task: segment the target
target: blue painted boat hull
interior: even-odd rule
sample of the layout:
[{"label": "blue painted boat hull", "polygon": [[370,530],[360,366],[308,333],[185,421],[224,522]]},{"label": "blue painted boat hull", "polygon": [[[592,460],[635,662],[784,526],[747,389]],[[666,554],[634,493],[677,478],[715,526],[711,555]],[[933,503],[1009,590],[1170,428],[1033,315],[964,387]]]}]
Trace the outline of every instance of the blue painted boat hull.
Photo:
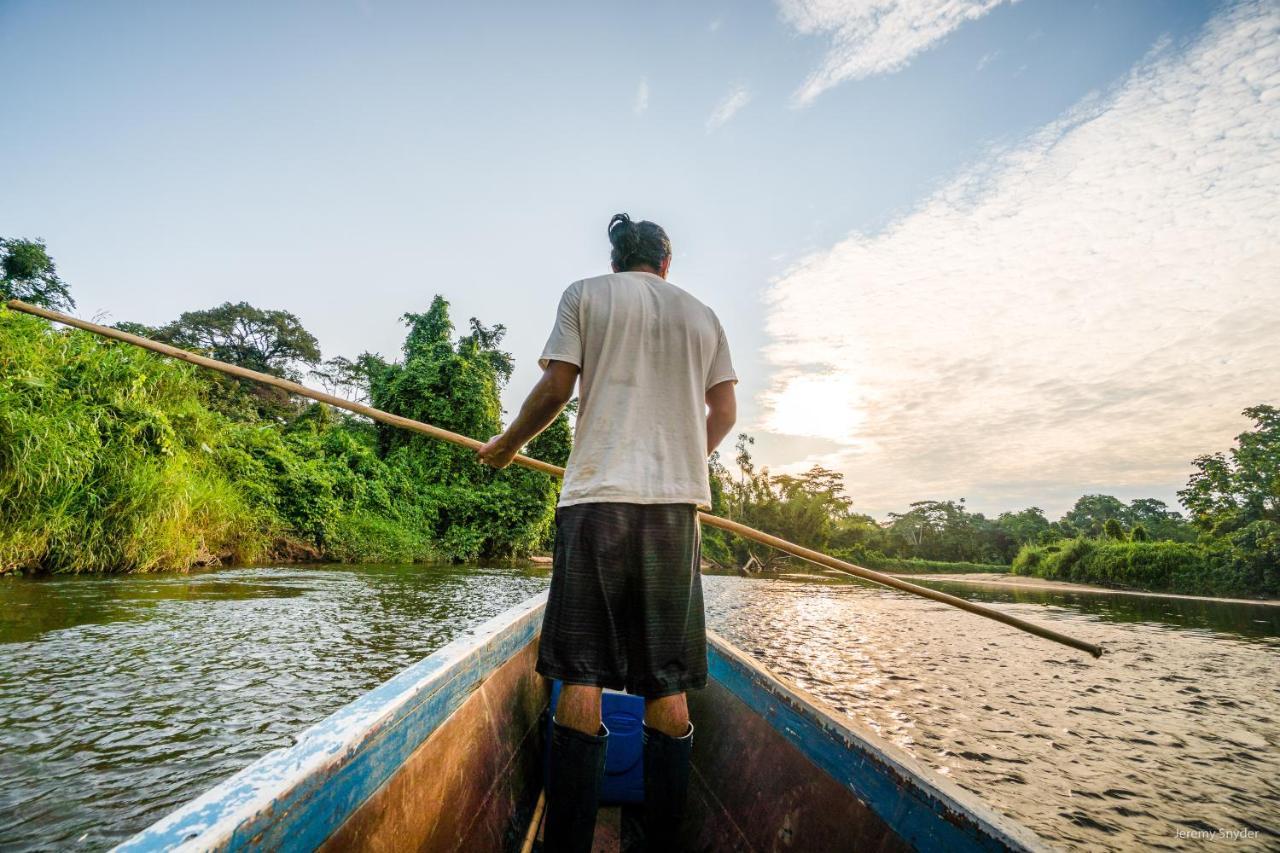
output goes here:
[{"label": "blue painted boat hull", "polygon": [[[533,671],[545,593],[487,622],[304,732],[292,748],[273,752],[117,848],[124,851],[185,850],[518,850],[541,786],[540,761],[549,685]],[[721,638],[709,636],[710,685],[689,695],[697,730],[685,842],[690,850],[1034,850],[1046,847],[1038,837],[919,765],[898,749],[825,709],[819,701],[790,686]]]}]

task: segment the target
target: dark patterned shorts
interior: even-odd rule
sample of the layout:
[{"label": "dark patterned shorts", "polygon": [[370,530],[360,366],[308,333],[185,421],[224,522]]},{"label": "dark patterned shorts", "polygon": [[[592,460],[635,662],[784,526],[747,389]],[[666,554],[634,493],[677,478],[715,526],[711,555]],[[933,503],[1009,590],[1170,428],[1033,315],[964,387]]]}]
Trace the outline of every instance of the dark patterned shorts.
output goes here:
[{"label": "dark patterned shorts", "polygon": [[700,569],[700,530],[693,504],[584,503],[557,509],[553,575],[541,633],[537,672],[569,683],[621,689],[652,699],[706,686],[707,657]]}]

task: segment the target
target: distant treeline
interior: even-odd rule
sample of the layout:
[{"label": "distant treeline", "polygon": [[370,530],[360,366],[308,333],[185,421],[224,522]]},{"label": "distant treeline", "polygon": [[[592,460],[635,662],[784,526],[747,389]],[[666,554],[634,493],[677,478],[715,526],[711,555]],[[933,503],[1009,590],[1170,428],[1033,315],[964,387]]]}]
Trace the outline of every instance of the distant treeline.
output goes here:
[{"label": "distant treeline", "polygon": [[[1264,405],[1245,410],[1257,427],[1239,436],[1234,449],[1194,460],[1195,472],[1179,496],[1190,518],[1157,499],[1145,498],[1126,503],[1110,495],[1084,495],[1062,518],[1051,522],[1037,506],[992,517],[968,510],[963,499],[919,501],[883,522],[853,511],[840,474],[817,465],[800,475],[776,475],[756,466],[750,452],[752,438],[739,434],[732,473],[717,453],[712,460],[713,511],[870,568],[894,571],[1009,571],[1049,578],[1149,590],[1221,595],[1280,595],[1280,410]],[[751,561],[766,568],[779,568],[789,558],[770,549],[711,530],[704,535],[704,554],[725,566],[742,566]]]},{"label": "distant treeline", "polygon": [[[496,476],[465,450],[217,374],[11,311],[0,313],[0,572],[75,572],[183,569],[199,564],[289,559],[400,561],[518,556],[547,546],[558,485],[546,476],[519,468]],[[368,399],[373,406],[484,439],[500,430],[500,390],[511,374],[511,356],[500,349],[504,328],[471,321],[469,333],[456,337],[445,300],[437,297],[425,313],[404,315],[409,331],[400,361],[392,363],[373,355],[323,361],[316,341],[288,311],[265,311],[243,303],[190,312],[159,328],[123,323],[124,328],[266,373],[321,382],[337,394]],[[65,310],[74,303],[40,242],[0,241],[0,294]],[[568,455],[571,428],[563,415],[529,448],[534,455],[563,464]]]}]

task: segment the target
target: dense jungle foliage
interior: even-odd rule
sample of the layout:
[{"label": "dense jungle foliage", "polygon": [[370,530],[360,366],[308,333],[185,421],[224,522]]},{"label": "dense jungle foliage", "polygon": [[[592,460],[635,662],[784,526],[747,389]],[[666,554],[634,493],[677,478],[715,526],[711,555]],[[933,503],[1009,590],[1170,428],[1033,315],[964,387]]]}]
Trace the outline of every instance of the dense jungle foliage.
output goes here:
[{"label": "dense jungle foliage", "polygon": [[[309,404],[79,331],[61,330],[38,318],[0,310],[0,556],[0,572],[141,571],[268,559],[334,559],[346,561],[460,560],[525,554],[547,544],[558,485],[528,471],[493,472],[475,462],[473,454],[315,404]],[[472,321],[470,333],[455,339],[446,301],[437,297],[425,313],[405,315],[409,331],[400,362],[387,363],[372,355],[319,363],[319,346],[288,312],[265,312],[242,303],[187,314],[162,329],[126,326],[249,367],[289,377],[310,369],[331,387],[342,386],[388,410],[484,439],[500,430],[499,392],[510,375],[511,356],[499,349],[505,329]],[[45,282],[43,291],[6,279],[5,292],[59,308],[70,305],[66,288],[50,287],[51,261],[41,280],[38,258],[22,271]],[[563,465],[572,435],[563,415],[527,449],[534,455]]]}]

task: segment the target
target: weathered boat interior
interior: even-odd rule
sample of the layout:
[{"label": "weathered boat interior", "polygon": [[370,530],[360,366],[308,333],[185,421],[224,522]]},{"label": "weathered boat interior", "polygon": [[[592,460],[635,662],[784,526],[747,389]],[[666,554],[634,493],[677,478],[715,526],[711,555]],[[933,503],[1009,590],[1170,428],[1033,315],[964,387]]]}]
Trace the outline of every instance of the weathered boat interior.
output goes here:
[{"label": "weathered boat interior", "polygon": [[[550,689],[533,668],[545,594],[504,613],[408,669],[302,734],[295,746],[268,755],[122,845],[121,850],[195,850],[520,850],[542,785],[541,754]],[[1031,832],[997,815],[877,737],[831,715],[815,700],[781,681],[724,640],[710,636],[710,686],[689,696],[697,730],[686,837],[689,850],[1022,850],[1044,846]],[[598,850],[617,849],[617,814],[604,809],[597,834]]]}]

